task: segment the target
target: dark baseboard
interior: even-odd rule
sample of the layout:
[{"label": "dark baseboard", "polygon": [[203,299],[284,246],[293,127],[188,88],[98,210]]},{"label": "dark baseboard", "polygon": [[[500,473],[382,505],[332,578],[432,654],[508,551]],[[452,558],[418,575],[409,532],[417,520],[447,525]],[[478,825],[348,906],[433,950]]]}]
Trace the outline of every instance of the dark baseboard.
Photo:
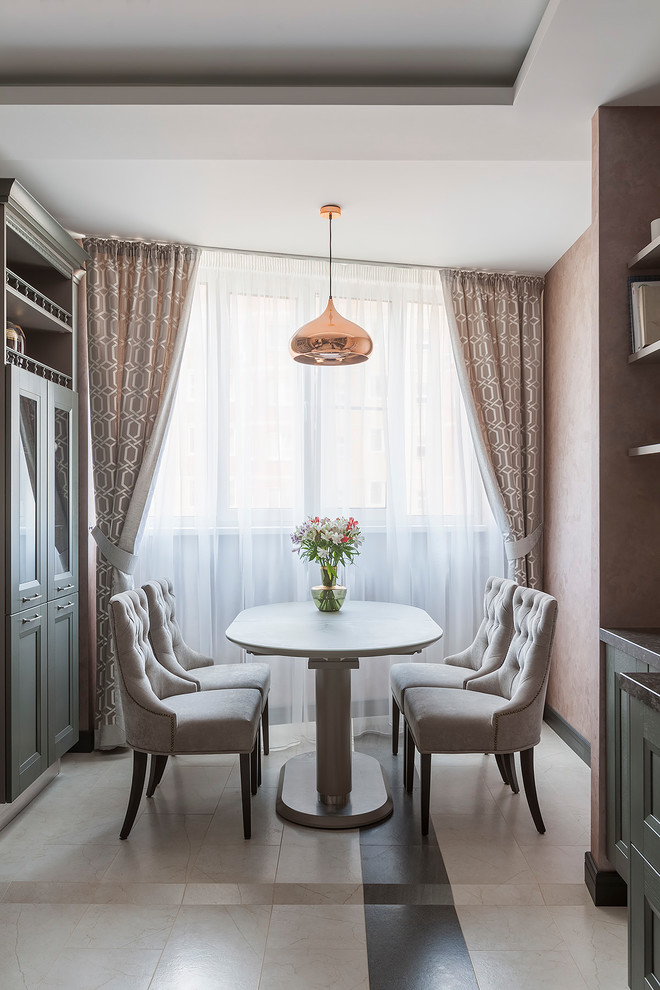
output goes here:
[{"label": "dark baseboard", "polygon": [[547,723],[568,746],[589,766],[591,765],[591,749],[589,741],[579,733],[559,714],[546,704],[544,710],[544,719]]},{"label": "dark baseboard", "polygon": [[68,751],[72,753],[91,753],[94,749],[94,730],[81,730],[79,733],[79,737],[78,742]]},{"label": "dark baseboard", "polygon": [[596,865],[591,852],[586,852],[585,857],[585,883],[595,905],[600,906],[627,906],[627,884],[615,870],[607,871],[599,870]]}]

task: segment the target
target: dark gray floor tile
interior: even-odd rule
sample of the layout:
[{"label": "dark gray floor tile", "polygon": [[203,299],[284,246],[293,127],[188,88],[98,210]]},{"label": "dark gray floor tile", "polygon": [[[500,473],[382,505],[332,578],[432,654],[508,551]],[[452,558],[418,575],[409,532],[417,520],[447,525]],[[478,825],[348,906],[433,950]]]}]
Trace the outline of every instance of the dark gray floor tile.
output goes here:
[{"label": "dark gray floor tile", "polygon": [[409,846],[393,844],[387,845],[361,844],[361,854],[363,883],[390,884],[441,884],[448,885],[449,881],[442,858],[437,846]]},{"label": "dark gray floor tile", "polygon": [[456,912],[453,907],[432,905],[367,905],[365,907],[370,990],[479,990],[461,931]]},{"label": "dark gray floor tile", "polygon": [[453,905],[453,900],[449,884],[434,884],[366,883],[363,888],[364,904],[418,904]]}]

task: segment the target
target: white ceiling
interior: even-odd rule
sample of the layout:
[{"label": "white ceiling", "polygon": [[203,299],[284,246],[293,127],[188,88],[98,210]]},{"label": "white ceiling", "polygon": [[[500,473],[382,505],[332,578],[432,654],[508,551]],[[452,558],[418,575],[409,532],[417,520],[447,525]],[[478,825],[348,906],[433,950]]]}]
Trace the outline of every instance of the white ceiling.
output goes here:
[{"label": "white ceiling", "polygon": [[168,239],[224,247],[323,255],[328,231],[317,215],[323,202],[340,202],[344,215],[334,231],[335,252],[346,258],[545,272],[590,223],[590,120],[597,106],[609,102],[655,102],[660,80],[660,3],[656,0],[549,0],[513,0],[380,0],[369,5],[337,0],[320,12],[301,0],[244,0],[242,7],[197,0],[115,0],[113,5],[90,5],[79,0],[26,0],[4,17],[0,48],[0,173],[17,176],[55,216],[76,232]]}]

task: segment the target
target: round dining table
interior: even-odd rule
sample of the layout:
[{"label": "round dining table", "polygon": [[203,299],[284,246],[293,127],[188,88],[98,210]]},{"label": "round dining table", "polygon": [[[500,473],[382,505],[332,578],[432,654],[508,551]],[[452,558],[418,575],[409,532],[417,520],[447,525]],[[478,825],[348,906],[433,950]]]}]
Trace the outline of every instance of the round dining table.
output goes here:
[{"label": "round dining table", "polygon": [[339,612],[321,613],[310,601],[256,606],[240,612],[226,631],[227,638],[250,653],[259,656],[307,657],[309,669],[315,670],[316,706],[316,751],[290,758],[282,768],[277,793],[277,812],[284,818],[298,824],[321,828],[351,828],[375,823],[388,817],[393,811],[392,799],[380,763],[372,757],[352,751],[351,710],[351,672],[359,667],[359,658],[415,654],[438,640],[444,632],[424,610],[410,606],[376,601],[347,601]]}]

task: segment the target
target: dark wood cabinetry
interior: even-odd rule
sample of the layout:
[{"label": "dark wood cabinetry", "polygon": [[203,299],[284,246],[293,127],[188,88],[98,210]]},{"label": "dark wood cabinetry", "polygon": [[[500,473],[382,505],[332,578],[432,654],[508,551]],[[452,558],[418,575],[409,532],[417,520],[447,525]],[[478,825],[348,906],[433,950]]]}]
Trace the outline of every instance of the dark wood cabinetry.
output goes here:
[{"label": "dark wood cabinetry", "polygon": [[11,348],[3,336],[4,373],[0,377],[1,404],[5,411],[0,467],[5,525],[0,536],[0,551],[4,560],[0,582],[0,597],[4,600],[6,618],[1,682],[5,687],[2,708],[3,725],[0,800],[13,801],[78,740],[78,461],[76,372],[76,290],[86,253],[15,180],[0,180],[0,215],[4,237],[0,239],[0,263],[4,291],[0,293],[2,325],[19,324],[24,336],[24,352]]},{"label": "dark wood cabinetry", "polygon": [[628,893],[629,909],[629,974],[631,990],[660,990],[660,673],[649,672],[646,676],[624,675],[622,684],[629,701],[628,806],[629,810],[630,864]]},{"label": "dark wood cabinetry", "polygon": [[622,878],[628,883],[630,872],[630,782],[629,778],[631,762],[630,748],[630,696],[622,687],[621,674],[641,675],[655,672],[660,674],[660,630],[621,630],[601,629],[601,639],[605,645],[604,654],[604,672],[606,715],[606,776],[607,786],[606,815],[606,848],[608,858]]},{"label": "dark wood cabinetry", "polygon": [[[660,275],[660,238],[655,238],[631,259],[628,266],[629,270],[636,270],[642,277],[648,270]],[[656,341],[634,351],[628,358],[629,364],[658,364],[660,360],[660,341]],[[655,442],[629,448],[628,452],[630,456],[642,456],[660,453],[660,442]]]},{"label": "dark wood cabinetry", "polygon": [[608,644],[605,657],[606,671],[607,768],[607,856],[621,877],[627,882],[629,877],[630,814],[629,803],[629,737],[630,697],[621,687],[619,673],[648,673],[649,665]]}]

